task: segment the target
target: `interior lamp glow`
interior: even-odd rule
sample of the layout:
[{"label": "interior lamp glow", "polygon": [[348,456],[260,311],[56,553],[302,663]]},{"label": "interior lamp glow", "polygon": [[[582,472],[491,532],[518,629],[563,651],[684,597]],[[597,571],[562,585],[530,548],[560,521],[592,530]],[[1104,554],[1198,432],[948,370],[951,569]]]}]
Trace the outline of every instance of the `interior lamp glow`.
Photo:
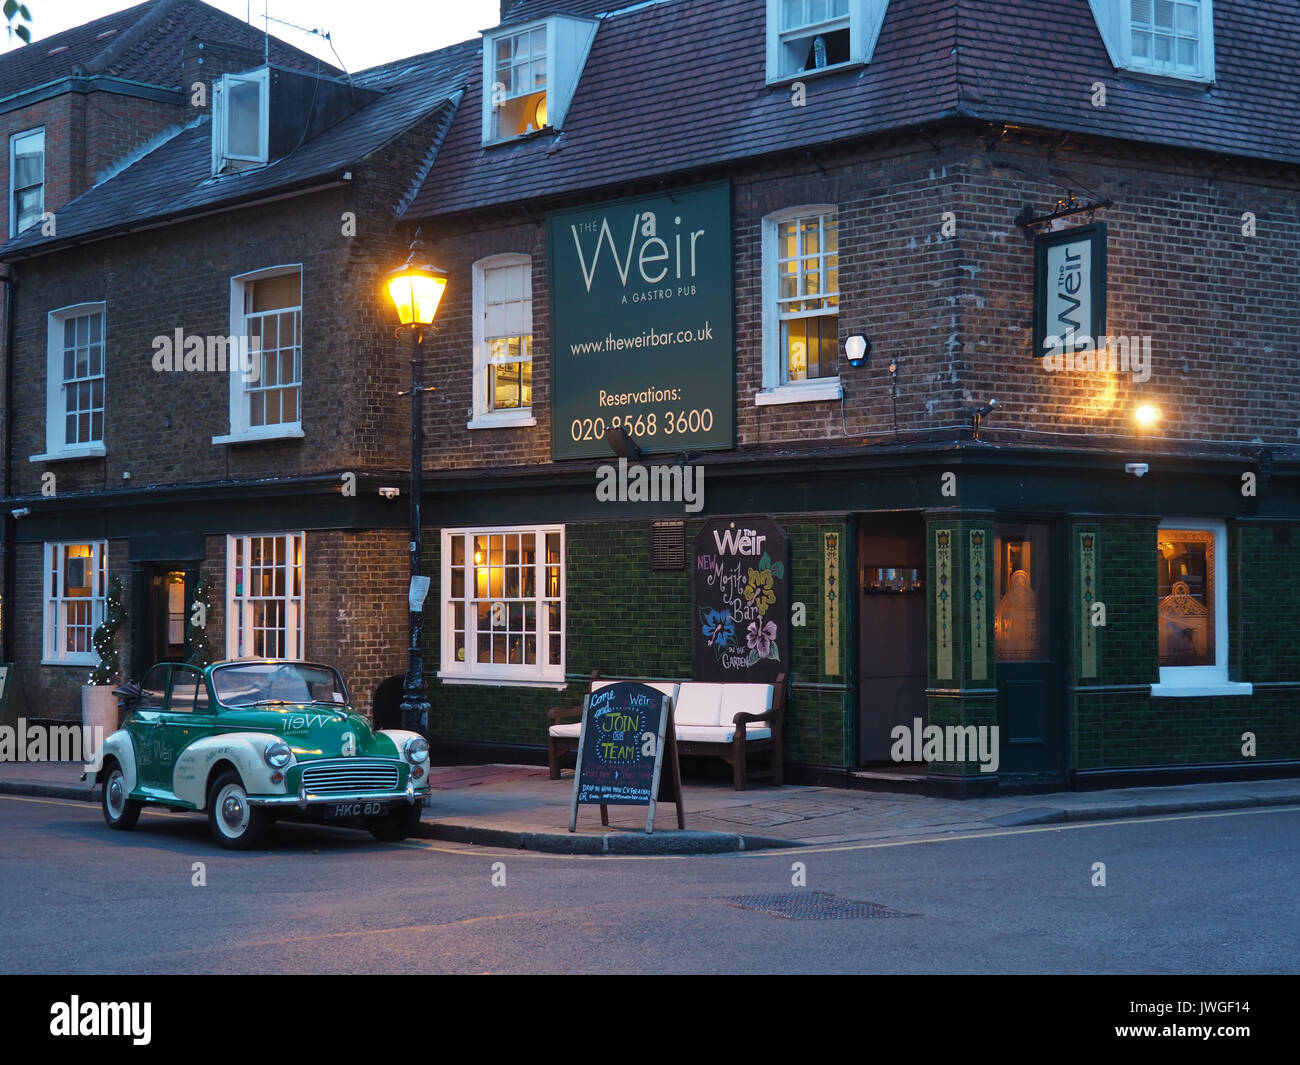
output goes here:
[{"label": "interior lamp glow", "polygon": [[447,273],[427,260],[423,254],[424,245],[418,229],[407,262],[387,275],[387,285],[390,296],[397,310],[402,325],[432,325],[448,281]]},{"label": "interior lamp glow", "polygon": [[542,94],[537,102],[534,114],[534,127],[539,130],[546,128],[548,115],[547,106],[547,98],[545,94]]}]

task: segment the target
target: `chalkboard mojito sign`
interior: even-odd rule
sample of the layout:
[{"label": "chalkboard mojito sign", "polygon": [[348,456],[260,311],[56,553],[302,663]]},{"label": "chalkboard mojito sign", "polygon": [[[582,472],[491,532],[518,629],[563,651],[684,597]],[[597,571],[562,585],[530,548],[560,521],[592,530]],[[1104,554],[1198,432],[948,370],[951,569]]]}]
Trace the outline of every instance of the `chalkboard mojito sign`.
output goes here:
[{"label": "chalkboard mojito sign", "polygon": [[551,303],[552,453],[554,459],[610,456],[603,434],[610,428],[623,428],[646,453],[729,449],[734,441],[734,369],[731,204],[729,183],[716,183],[550,214],[548,237]]},{"label": "chalkboard mojito sign", "polygon": [[693,677],[699,681],[774,682],[779,674],[789,672],[789,612],[788,543],[782,528],[766,517],[735,517],[710,520],[694,540],[692,575],[694,608],[693,629]]},{"label": "chalkboard mojito sign", "polygon": [[668,758],[670,778],[676,801],[679,827],[684,827],[679,774],[671,722],[671,700],[653,687],[633,682],[618,682],[594,690],[586,700],[581,727],[570,814],[570,831],[576,830],[578,804],[601,804],[602,824],[608,824],[607,805],[647,805],[647,832],[653,831],[655,806],[664,759]]}]

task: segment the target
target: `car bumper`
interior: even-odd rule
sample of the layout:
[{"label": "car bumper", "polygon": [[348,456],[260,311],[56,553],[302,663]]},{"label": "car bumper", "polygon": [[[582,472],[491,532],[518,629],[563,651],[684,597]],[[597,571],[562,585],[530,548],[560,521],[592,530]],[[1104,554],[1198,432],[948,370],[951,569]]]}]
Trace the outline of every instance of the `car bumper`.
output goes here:
[{"label": "car bumper", "polygon": [[248,796],[248,804],[253,807],[296,808],[305,811],[314,806],[324,806],[341,803],[378,801],[383,802],[405,802],[412,806],[424,799],[428,789],[415,790],[409,782],[404,791],[383,790],[379,791],[355,791],[320,793],[310,792],[303,786],[296,795],[274,796]]}]

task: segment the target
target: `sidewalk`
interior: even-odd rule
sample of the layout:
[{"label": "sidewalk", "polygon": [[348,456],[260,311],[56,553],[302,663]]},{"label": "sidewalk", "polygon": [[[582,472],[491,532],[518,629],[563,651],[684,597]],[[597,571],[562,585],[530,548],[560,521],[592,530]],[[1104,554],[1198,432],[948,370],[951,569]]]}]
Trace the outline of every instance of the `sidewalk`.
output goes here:
[{"label": "sidewalk", "polygon": [[[758,786],[737,793],[724,783],[688,784],[684,791],[687,832],[677,832],[674,805],[658,804],[654,834],[645,835],[645,807],[610,807],[610,828],[601,827],[598,806],[580,806],[577,833],[567,832],[572,774],[551,782],[544,767],[491,765],[466,767],[432,767],[432,795],[425,808],[422,837],[480,845],[582,854],[629,854],[716,853],[767,848],[908,840],[1013,827],[1300,803],[1300,778],[961,800],[805,786]],[[0,763],[0,793],[100,801],[80,780],[80,763]]]}]

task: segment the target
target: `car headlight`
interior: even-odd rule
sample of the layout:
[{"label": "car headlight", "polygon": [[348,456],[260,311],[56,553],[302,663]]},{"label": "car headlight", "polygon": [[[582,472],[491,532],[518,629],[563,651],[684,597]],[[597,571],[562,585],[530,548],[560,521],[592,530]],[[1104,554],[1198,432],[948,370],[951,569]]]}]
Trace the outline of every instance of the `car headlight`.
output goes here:
[{"label": "car headlight", "polygon": [[288,745],[282,740],[274,740],[265,747],[264,756],[266,763],[273,768],[284,768],[292,758],[292,752]]},{"label": "car headlight", "polygon": [[417,735],[407,740],[404,746],[404,753],[407,759],[414,763],[423,763],[429,759],[429,746],[427,740]]}]

